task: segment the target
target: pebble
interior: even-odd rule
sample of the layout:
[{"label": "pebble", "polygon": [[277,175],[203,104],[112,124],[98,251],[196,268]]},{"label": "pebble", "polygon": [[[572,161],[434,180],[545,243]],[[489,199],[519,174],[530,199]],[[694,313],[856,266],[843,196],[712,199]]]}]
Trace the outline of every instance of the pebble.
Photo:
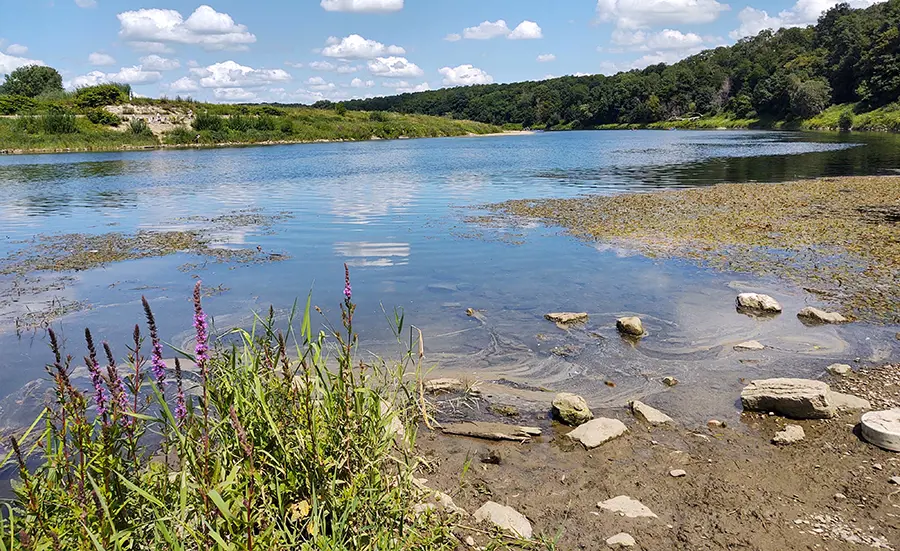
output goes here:
[{"label": "pebble", "polygon": [[846,495],[845,495],[841,493],[835,493],[833,497],[835,498],[833,499],[840,501],[845,500],[847,499]]},{"label": "pebble", "polygon": [[889,481],[890,484],[899,485],[900,485],[900,476],[893,476]]},{"label": "pebble", "polygon": [[475,547],[476,543],[473,537],[468,535],[465,539],[465,543],[470,547]]},{"label": "pebble", "polygon": [[879,463],[875,463],[872,465],[873,469],[880,471],[883,470],[883,466]]},{"label": "pebble", "polygon": [[669,472],[670,476],[677,478],[685,477],[687,474],[685,470],[680,469],[676,469]]},{"label": "pebble", "polygon": [[662,378],[662,383],[667,386],[669,387],[673,387],[677,385],[679,381],[674,377],[669,376]]},{"label": "pebble", "polygon": [[831,375],[838,376],[844,376],[848,375],[852,373],[852,369],[850,365],[844,364],[840,364],[836,363],[828,366],[826,369]]},{"label": "pebble", "polygon": [[707,422],[707,426],[710,428],[722,428],[726,426],[724,422],[714,419],[712,419]]},{"label": "pebble", "polygon": [[659,518],[651,510],[638,501],[627,496],[623,495],[598,503],[598,507],[616,513],[618,513],[628,518]]},{"label": "pebble", "polygon": [[607,546],[614,548],[625,548],[632,547],[636,545],[636,541],[630,534],[624,533],[619,533],[607,539],[606,542]]}]

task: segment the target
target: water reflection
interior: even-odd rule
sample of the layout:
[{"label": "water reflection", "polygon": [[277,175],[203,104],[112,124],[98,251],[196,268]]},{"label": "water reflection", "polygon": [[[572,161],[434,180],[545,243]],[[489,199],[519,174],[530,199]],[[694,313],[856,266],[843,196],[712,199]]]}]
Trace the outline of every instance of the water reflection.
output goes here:
[{"label": "water reflection", "polygon": [[410,248],[410,243],[379,243],[357,242],[341,242],[334,245],[335,254],[348,258],[347,264],[354,267],[380,267],[401,266],[409,264]]}]

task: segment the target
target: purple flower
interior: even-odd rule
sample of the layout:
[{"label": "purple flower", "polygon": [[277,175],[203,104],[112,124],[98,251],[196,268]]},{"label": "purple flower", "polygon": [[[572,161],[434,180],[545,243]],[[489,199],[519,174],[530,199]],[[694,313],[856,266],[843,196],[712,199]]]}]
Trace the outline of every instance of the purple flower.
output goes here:
[{"label": "purple flower", "polygon": [[163,349],[158,336],[158,332],[155,320],[148,301],[145,297],[142,297],[142,302],[149,328],[152,346],[151,363],[151,371],[161,391],[164,389],[164,385],[166,372],[166,365],[162,357]]},{"label": "purple flower", "polygon": [[[116,363],[110,347],[107,342],[103,342],[103,346],[108,360],[107,370],[108,380],[108,386],[111,392],[117,410],[123,413],[128,411],[129,404],[128,399],[123,382],[118,373]],[[128,424],[132,420],[126,417],[123,423]]]},{"label": "purple flower", "polygon": [[209,349],[208,344],[208,328],[206,315],[202,309],[201,300],[201,283],[199,280],[195,286],[193,297],[195,309],[194,322],[193,322],[196,332],[195,360],[202,371],[205,364],[209,357],[208,353]]},{"label": "purple flower", "polygon": [[345,272],[345,282],[344,295],[347,301],[350,301],[352,297],[352,289],[351,285],[350,280],[349,268],[347,264],[344,264]]},{"label": "purple flower", "polygon": [[101,375],[99,366],[95,359],[88,357],[84,357],[88,367],[92,384],[94,388],[94,398],[98,411],[98,415],[103,416],[108,412],[108,399],[105,388],[103,386],[103,380]]},{"label": "purple flower", "polygon": [[183,390],[181,363],[177,357],[175,360],[175,374],[177,386],[176,404],[175,413],[176,418],[179,424],[182,423],[187,416],[187,412],[185,396]]}]

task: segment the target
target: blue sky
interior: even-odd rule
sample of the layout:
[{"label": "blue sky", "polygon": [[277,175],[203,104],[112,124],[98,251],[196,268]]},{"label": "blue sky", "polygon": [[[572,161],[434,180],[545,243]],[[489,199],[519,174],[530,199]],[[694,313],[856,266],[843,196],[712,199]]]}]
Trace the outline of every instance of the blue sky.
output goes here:
[{"label": "blue sky", "polygon": [[[825,0],[479,0],[204,0],[0,0],[0,75],[27,63],[43,63],[59,69],[68,88],[113,80],[131,83],[136,93],[148,96],[179,95],[214,101],[276,101],[309,103],[322,99],[338,100],[460,85],[529,80],[572,74],[612,73],[662,62],[673,62],[709,47],[727,44],[763,29],[813,23],[821,12],[838,2]],[[850,0],[854,7],[870,6],[874,0]]]}]

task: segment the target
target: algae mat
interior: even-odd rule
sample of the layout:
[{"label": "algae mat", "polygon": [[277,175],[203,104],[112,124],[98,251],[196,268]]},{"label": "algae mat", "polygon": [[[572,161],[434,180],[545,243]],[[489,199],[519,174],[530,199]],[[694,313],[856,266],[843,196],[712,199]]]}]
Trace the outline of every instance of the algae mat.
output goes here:
[{"label": "algae mat", "polygon": [[[900,176],[831,178],[775,184],[721,184],[704,188],[613,196],[589,196],[571,199],[515,200],[488,206],[497,217],[535,217],[549,224],[563,226],[579,237],[606,242],[650,256],[684,257],[717,269],[780,277],[797,284],[853,318],[900,324]],[[472,219],[484,223],[498,223],[491,216]]]}]

